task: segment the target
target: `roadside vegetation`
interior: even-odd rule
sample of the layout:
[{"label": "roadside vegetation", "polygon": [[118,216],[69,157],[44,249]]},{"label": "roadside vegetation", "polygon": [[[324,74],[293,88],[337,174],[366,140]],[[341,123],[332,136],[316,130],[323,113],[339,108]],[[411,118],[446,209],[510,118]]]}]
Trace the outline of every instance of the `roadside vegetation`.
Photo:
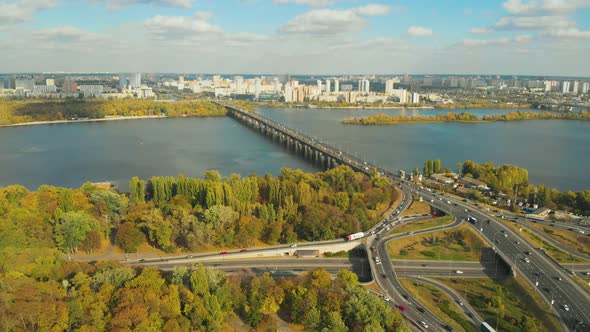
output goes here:
[{"label": "roadside vegetation", "polygon": [[457,331],[470,332],[476,332],[479,330],[465,317],[460,308],[449,296],[435,286],[416,280],[401,278],[399,280],[402,285],[411,295],[414,298],[429,311],[433,313],[436,317],[440,319],[445,323],[453,328]]},{"label": "roadside vegetation", "polygon": [[560,243],[567,248],[575,252],[585,255],[590,256],[590,237],[586,235],[575,232],[570,231],[555,227],[533,223],[528,223],[529,227],[532,227],[542,232],[555,240]]},{"label": "roadside vegetation", "polygon": [[581,259],[566,252],[558,248],[546,241],[542,238],[525,227],[520,226],[504,219],[496,219],[498,220],[515,231],[535,248],[538,249],[542,248],[547,255],[559,263],[587,263],[588,261]]},{"label": "roadside vegetation", "polygon": [[488,247],[484,239],[478,234],[468,225],[463,224],[459,226],[445,230],[426,234],[422,234],[405,237],[388,242],[388,252],[391,258],[398,259],[403,259],[457,261],[480,261],[483,249]]},{"label": "roadside vegetation", "polygon": [[446,284],[460,293],[485,321],[498,330],[511,332],[562,331],[559,321],[540,297],[524,280],[517,277],[498,280],[486,278],[437,278],[437,280]]},{"label": "roadside vegetation", "polygon": [[44,121],[59,121],[77,119],[100,119],[111,116],[127,117],[142,116],[192,117],[199,116],[224,116],[226,111],[223,107],[207,101],[188,101],[170,102],[132,99],[130,98],[112,100],[94,99],[38,100],[34,99],[22,100],[10,100],[0,99],[0,125],[4,125]]},{"label": "roadside vegetation", "polygon": [[395,227],[391,230],[390,234],[397,234],[426,229],[447,225],[452,223],[454,219],[452,216],[441,216],[443,217],[432,218],[415,221],[409,222],[405,222]]},{"label": "roadside vegetation", "polygon": [[425,202],[421,202],[415,199],[414,199],[409,207],[402,212],[400,216],[416,215],[431,214],[432,210],[431,206]]},{"label": "roadside vegetation", "polygon": [[486,99],[462,98],[454,99],[454,103],[442,104],[436,104],[434,107],[437,109],[479,109],[483,108],[498,109],[508,109],[517,108],[530,109],[532,105],[524,103],[504,102],[494,100]]}]

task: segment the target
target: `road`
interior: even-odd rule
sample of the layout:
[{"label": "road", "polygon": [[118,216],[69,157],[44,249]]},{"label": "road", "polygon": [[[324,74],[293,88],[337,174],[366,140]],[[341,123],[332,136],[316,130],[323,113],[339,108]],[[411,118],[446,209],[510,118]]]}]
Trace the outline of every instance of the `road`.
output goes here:
[{"label": "road", "polygon": [[545,300],[561,318],[568,330],[575,331],[590,331],[590,296],[566,273],[562,267],[556,264],[540,251],[534,248],[509,228],[495,220],[493,216],[484,211],[478,210],[473,207],[448,195],[434,193],[426,190],[422,190],[417,186],[404,181],[400,184],[405,191],[415,192],[441,210],[458,218],[475,217],[478,221],[474,224],[470,224],[478,231],[492,244],[495,251],[513,268],[514,272],[526,278],[537,290]]}]

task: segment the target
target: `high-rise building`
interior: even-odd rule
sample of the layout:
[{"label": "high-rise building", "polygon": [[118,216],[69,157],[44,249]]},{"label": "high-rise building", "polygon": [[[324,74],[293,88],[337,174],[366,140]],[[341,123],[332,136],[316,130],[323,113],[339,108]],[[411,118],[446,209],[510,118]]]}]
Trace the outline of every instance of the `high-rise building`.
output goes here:
[{"label": "high-rise building", "polygon": [[15,88],[18,89],[20,88],[26,91],[32,91],[34,90],[35,82],[32,76],[17,76],[15,80]]},{"label": "high-rise building", "polygon": [[123,73],[120,73],[119,76],[119,88],[121,91],[127,89],[129,85],[128,75]]},{"label": "high-rise building", "polygon": [[275,93],[279,93],[281,89],[281,84],[278,78],[275,77],[273,80],[274,90]]},{"label": "high-rise building", "polygon": [[326,88],[326,94],[330,94],[331,86],[331,80],[329,79],[327,79],[325,84]]},{"label": "high-rise building", "polygon": [[292,88],[290,84],[286,84],[285,87],[284,96],[285,102],[289,103],[292,102],[293,102],[293,92]]},{"label": "high-rise building", "polygon": [[393,90],[394,85],[394,81],[391,79],[387,79],[385,83],[385,93],[390,95]]},{"label": "high-rise building", "polygon": [[261,79],[257,77],[256,79],[255,77],[255,98],[258,99],[260,95],[262,90],[261,83]]},{"label": "high-rise building", "polygon": [[340,92],[339,79],[335,79],[334,82],[334,92],[336,93]]},{"label": "high-rise building", "polygon": [[590,82],[585,82],[582,84],[581,93],[586,94],[589,92],[590,88]]},{"label": "high-rise building", "polygon": [[562,93],[566,93],[570,92],[570,82],[568,81],[563,81],[562,84]]},{"label": "high-rise building", "polygon": [[65,82],[64,80],[63,91],[66,93],[73,93],[77,92],[78,88],[78,86],[76,82],[72,79],[70,77],[66,77]]},{"label": "high-rise building", "polygon": [[184,76],[179,76],[179,82],[182,84],[184,84],[185,80]]},{"label": "high-rise building", "polygon": [[236,76],[234,77],[235,87],[235,93],[238,94],[242,94],[244,93],[243,84],[243,77],[241,76]]},{"label": "high-rise building", "polygon": [[133,73],[129,75],[129,88],[133,89],[140,88],[141,86],[141,73]]},{"label": "high-rise building", "polygon": [[321,94],[322,88],[322,82],[321,80],[317,80],[317,93],[320,94]]},{"label": "high-rise building", "polygon": [[370,91],[370,81],[366,79],[361,79],[363,80],[359,80],[359,87],[358,91],[362,94],[368,94]]},{"label": "high-rise building", "polygon": [[412,93],[412,98],[411,103],[414,104],[419,104],[420,102],[420,95],[417,93]]},{"label": "high-rise building", "polygon": [[49,86],[55,86],[55,82],[54,79],[46,79],[46,85]]},{"label": "high-rise building", "polygon": [[214,75],[213,78],[213,85],[214,87],[218,87],[220,85],[221,81],[221,76],[219,75]]},{"label": "high-rise building", "polygon": [[103,92],[104,89],[102,85],[80,85],[79,88],[80,91],[86,98],[91,97],[100,97]]},{"label": "high-rise building", "polygon": [[571,91],[573,92],[571,93],[577,94],[579,93],[580,83],[579,81],[574,81],[573,86]]}]

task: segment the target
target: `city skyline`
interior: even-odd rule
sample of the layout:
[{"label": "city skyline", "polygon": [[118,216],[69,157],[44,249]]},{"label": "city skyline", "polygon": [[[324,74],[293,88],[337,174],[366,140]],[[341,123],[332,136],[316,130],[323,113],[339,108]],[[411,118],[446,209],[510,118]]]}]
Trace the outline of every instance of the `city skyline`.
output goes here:
[{"label": "city skyline", "polygon": [[0,46],[4,51],[0,72],[216,72],[229,74],[248,73],[291,73],[313,75],[398,73],[488,75],[590,76],[590,68],[584,65],[584,56],[590,48],[590,0],[501,1],[440,3],[430,0],[417,4],[407,1],[295,0],[241,0],[211,1],[171,0],[101,0],[74,2],[69,0],[17,0],[0,3]]}]

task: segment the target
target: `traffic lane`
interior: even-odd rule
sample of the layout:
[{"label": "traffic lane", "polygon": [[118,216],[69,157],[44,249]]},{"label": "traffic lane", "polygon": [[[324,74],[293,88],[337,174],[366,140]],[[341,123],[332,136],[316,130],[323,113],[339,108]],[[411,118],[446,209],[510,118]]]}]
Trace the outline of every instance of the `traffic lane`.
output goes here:
[{"label": "traffic lane", "polygon": [[[577,316],[580,320],[585,321],[587,320],[584,313],[580,310],[576,308],[573,313],[571,309],[567,312],[565,314],[561,313],[559,314],[568,322],[566,322],[570,327],[573,319],[575,322],[575,318],[571,318]],[[452,203],[456,203],[457,210],[461,208],[468,209],[472,211],[465,212],[472,214],[477,217],[481,220],[488,218],[488,217],[493,220],[494,219],[483,212],[476,209],[475,210],[471,210],[471,207],[466,207],[459,203],[455,202],[451,202],[449,210],[454,206],[456,206]],[[575,297],[581,298],[579,295],[571,294],[566,294],[570,292],[567,290],[563,290],[558,287],[558,292],[563,292],[568,301],[571,301],[572,297],[577,298]],[[506,254],[515,254],[518,252],[515,250],[506,250],[511,249],[509,244],[508,247],[500,245],[499,248],[500,251],[510,251]],[[550,264],[549,262],[545,262],[546,268],[555,270],[555,267]],[[496,235],[490,234],[485,234],[491,238]],[[525,275],[530,281],[531,275]],[[493,233],[499,230],[497,229],[492,229]],[[582,303],[580,306],[585,306],[582,298]],[[548,302],[550,301],[547,298],[544,299]],[[519,266],[517,263],[517,269]],[[496,224],[497,222],[491,223]]]}]

